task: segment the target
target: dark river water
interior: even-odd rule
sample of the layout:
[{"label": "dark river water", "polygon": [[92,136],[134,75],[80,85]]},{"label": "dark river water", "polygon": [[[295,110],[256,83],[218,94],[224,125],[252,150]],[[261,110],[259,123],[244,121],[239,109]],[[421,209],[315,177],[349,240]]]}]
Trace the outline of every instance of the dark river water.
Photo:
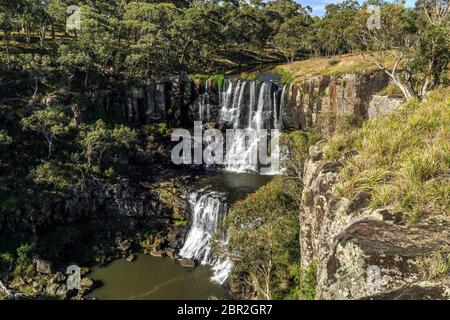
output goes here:
[{"label": "dark river water", "polygon": [[204,300],[214,296],[218,298],[226,298],[225,291],[219,284],[214,283],[209,280],[212,274],[210,268],[206,266],[199,266],[194,269],[185,269],[180,267],[178,263],[169,258],[159,258],[145,255],[141,255],[134,262],[130,263],[123,259],[117,260],[104,267],[98,267],[94,268],[90,275],[91,278],[102,281],[103,285],[88,296],[87,298],[94,298],[102,300]]},{"label": "dark river water", "polygon": [[[221,299],[226,298],[225,290],[222,286],[210,280],[213,274],[209,266],[198,266],[194,269],[184,269],[176,262],[168,258],[159,258],[145,255],[141,255],[134,262],[130,263],[123,259],[115,261],[103,267],[95,267],[89,276],[94,279],[102,281],[103,285],[90,294],[87,298],[94,298],[102,300],[163,300],[167,299],[174,300],[204,300],[213,296]],[[257,189],[271,180],[270,176],[261,176],[255,174],[220,172],[210,174],[200,177],[195,185],[199,188],[209,186],[216,191],[225,193],[227,197],[227,202],[232,203]]]}]

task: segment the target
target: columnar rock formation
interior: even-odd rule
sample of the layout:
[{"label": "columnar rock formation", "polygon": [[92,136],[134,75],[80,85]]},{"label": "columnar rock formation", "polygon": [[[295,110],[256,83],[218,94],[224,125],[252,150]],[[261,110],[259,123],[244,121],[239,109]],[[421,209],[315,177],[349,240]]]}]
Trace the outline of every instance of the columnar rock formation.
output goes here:
[{"label": "columnar rock formation", "polygon": [[[161,78],[129,88],[124,96],[122,92],[109,95],[100,95],[99,104],[109,111],[112,103],[116,102],[123,107],[122,114],[126,120],[132,123],[149,123],[161,121],[167,122],[174,126],[191,126],[193,121],[198,119],[201,112],[210,112],[210,120],[214,122],[220,111],[223,95],[226,90],[225,84],[210,80],[190,79],[186,76]],[[338,114],[357,115],[365,119],[369,117],[369,104],[372,96],[389,85],[389,77],[382,70],[360,74],[348,74],[340,76],[317,76],[309,78],[302,82],[286,86],[285,105],[282,115],[283,128],[308,129],[314,126],[318,115],[322,112],[334,112]],[[243,99],[248,100],[252,99],[251,85],[252,81],[247,81],[247,90],[243,92]],[[276,99],[281,99],[283,85],[274,82],[280,92]],[[230,80],[236,87],[239,80]],[[209,111],[200,109],[208,107]],[[257,94],[256,90],[253,94]]]}]

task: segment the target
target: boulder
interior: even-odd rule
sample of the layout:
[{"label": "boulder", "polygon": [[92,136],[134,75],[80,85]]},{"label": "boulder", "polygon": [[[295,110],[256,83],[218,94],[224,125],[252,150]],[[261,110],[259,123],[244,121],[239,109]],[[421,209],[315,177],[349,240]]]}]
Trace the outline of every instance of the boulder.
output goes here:
[{"label": "boulder", "polygon": [[165,256],[165,252],[160,250],[151,250],[150,253],[151,256],[156,257],[163,257]]},{"label": "boulder", "polygon": [[53,277],[51,281],[53,282],[51,283],[63,283],[66,279],[66,278],[62,272],[57,272]]},{"label": "boulder", "polygon": [[51,261],[49,261],[42,259],[38,258],[35,260],[36,266],[36,271],[43,274],[52,274],[53,269],[53,265]]},{"label": "boulder", "polygon": [[127,240],[122,241],[119,245],[119,249],[123,251],[128,251],[130,249],[131,245],[131,243]]},{"label": "boulder", "polygon": [[175,254],[176,250],[172,248],[169,248],[165,250],[165,254],[169,257],[173,259],[175,258]]},{"label": "boulder", "polygon": [[49,284],[51,285],[47,286],[46,291],[48,294],[53,295],[57,295],[57,292],[60,286],[60,284],[59,284],[53,283],[55,284]]},{"label": "boulder", "polygon": [[194,260],[185,258],[182,258],[180,261],[180,265],[184,268],[195,268],[196,266],[196,264]]},{"label": "boulder", "polygon": [[404,286],[399,289],[390,292],[377,295],[370,296],[361,300],[450,300],[450,293],[448,279],[446,284],[426,281]]},{"label": "boulder", "polygon": [[129,262],[132,262],[137,258],[136,255],[131,255],[129,256],[128,256],[126,260]]},{"label": "boulder", "polygon": [[382,117],[394,112],[398,111],[402,106],[404,102],[404,98],[384,96],[374,95],[371,100],[369,104],[368,113],[368,119],[374,119]]},{"label": "boulder", "polygon": [[41,293],[43,290],[44,289],[42,284],[36,282],[34,283],[33,284],[33,292],[36,293]]},{"label": "boulder", "polygon": [[66,285],[64,284],[63,284],[57,289],[56,294],[57,296],[63,299],[65,299],[66,298],[68,293],[68,289]]},{"label": "boulder", "polygon": [[155,250],[158,251],[164,250],[167,246],[168,242],[167,239],[158,236],[158,237],[155,238],[153,245]]}]

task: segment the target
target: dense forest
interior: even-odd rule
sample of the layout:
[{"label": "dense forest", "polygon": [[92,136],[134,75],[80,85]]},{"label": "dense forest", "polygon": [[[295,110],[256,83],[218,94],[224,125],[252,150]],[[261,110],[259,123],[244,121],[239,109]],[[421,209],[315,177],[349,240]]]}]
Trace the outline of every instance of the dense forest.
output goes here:
[{"label": "dense forest", "polygon": [[[431,1],[418,1],[416,8],[410,9],[399,3],[391,4],[381,1],[368,1],[360,4],[356,1],[348,0],[338,4],[327,4],[325,17],[311,17],[311,9],[291,0],[261,1],[242,2],[238,1],[81,1],[78,13],[81,18],[80,29],[67,29],[65,23],[71,19],[67,9],[71,2],[61,0],[43,1],[2,1],[0,9],[4,51],[1,58],[7,68],[16,65],[25,67],[39,86],[43,72],[54,70],[68,86],[98,88],[115,80],[145,79],[149,77],[182,72],[192,73],[223,73],[234,69],[241,70],[264,64],[323,55],[340,55],[345,53],[366,52],[378,53],[374,60],[381,64],[383,52],[401,48],[400,53],[411,78],[412,92],[408,84],[401,84],[407,95],[422,95],[432,86],[439,83],[439,75],[446,67],[446,49],[448,45],[448,13],[435,7]],[[373,12],[367,10],[368,5],[381,5],[381,29],[367,29],[367,22]],[[425,82],[418,90],[416,81]],[[418,72],[423,76],[416,80]]]},{"label": "dense forest", "polygon": [[[267,299],[315,299],[316,265],[301,266],[300,261],[298,213],[300,207],[304,166],[310,147],[321,140],[329,140],[325,154],[327,160],[341,161],[357,149],[364,157],[344,163],[345,177],[341,193],[350,198],[363,185],[377,194],[371,201],[373,206],[400,203],[399,210],[413,212],[412,223],[420,218],[424,194],[436,201],[426,209],[441,214],[448,210],[448,180],[440,181],[436,176],[448,174],[448,119],[443,110],[448,93],[450,56],[450,10],[448,1],[418,0],[414,8],[407,8],[403,1],[346,1],[326,6],[324,17],[313,16],[311,8],[293,0],[251,1],[179,0],[168,1],[148,0],[77,0],[78,9],[67,10],[74,2],[67,0],[0,0],[0,223],[12,226],[12,216],[20,212],[24,224],[34,224],[25,216],[35,208],[92,189],[99,184],[112,186],[126,178],[144,186],[163,169],[161,163],[170,162],[166,148],[172,123],[161,121],[130,123],[124,119],[119,102],[114,102],[111,110],[100,109],[93,98],[98,92],[132,89],[135,84],[166,76],[181,75],[199,79],[223,79],[228,75],[252,80],[261,72],[280,72],[273,66],[287,64],[281,75],[286,85],[301,82],[289,68],[294,61],[327,57],[327,67],[338,64],[343,55],[361,56],[366,64],[385,73],[412,111],[405,118],[395,117],[376,124],[362,125],[360,119],[338,119],[331,135],[319,130],[285,132],[281,142],[290,152],[283,164],[286,173],[235,206],[225,224],[230,231],[230,241],[227,248],[216,248],[218,253],[235,259],[231,275],[250,285],[251,297]],[[83,238],[82,230],[57,231],[56,241],[37,237],[38,229],[30,235],[22,233],[9,237],[0,229],[0,281],[11,282],[32,273],[32,256],[51,250],[53,260],[67,258],[63,252],[75,237]],[[373,14],[371,5],[380,6],[381,28],[368,28],[367,22]],[[429,155],[431,170],[417,155],[432,142],[437,145]],[[252,231],[239,229],[243,225],[251,225],[255,218],[264,222]],[[422,102],[432,114],[426,124],[419,119],[429,117],[419,110]],[[102,260],[95,254],[87,251],[83,261]],[[76,14],[80,14],[80,25],[67,24]],[[402,132],[405,143],[391,137],[394,132]],[[184,216],[170,223],[185,224]],[[401,155],[401,169],[394,164]],[[371,149],[364,151],[363,144],[368,144]],[[425,185],[432,178],[438,182]],[[391,135],[382,130],[390,127]],[[402,127],[406,118],[409,127]],[[439,95],[433,90],[444,90]]]}]

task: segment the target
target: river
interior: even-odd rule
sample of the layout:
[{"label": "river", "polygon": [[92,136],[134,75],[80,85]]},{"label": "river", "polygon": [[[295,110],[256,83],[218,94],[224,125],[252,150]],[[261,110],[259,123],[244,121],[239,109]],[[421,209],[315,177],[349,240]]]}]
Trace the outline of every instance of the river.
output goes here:
[{"label": "river", "polygon": [[[198,179],[191,193],[186,195],[190,210],[189,230],[186,236],[183,247],[177,252],[180,256],[195,260],[200,266],[192,270],[183,269],[175,262],[167,258],[158,258],[141,255],[136,262],[129,263],[124,260],[118,260],[105,267],[94,267],[91,277],[102,282],[103,286],[92,293],[89,297],[100,299],[171,299],[202,300],[210,297],[225,298],[225,289],[221,286],[226,282],[231,266],[230,261],[217,259],[211,251],[210,239],[218,233],[220,241],[225,244],[227,240],[226,232],[220,231],[219,226],[235,202],[256,190],[271,180],[271,176],[262,173],[277,174],[279,170],[272,167],[263,169],[259,163],[250,163],[241,160],[248,159],[249,155],[260,143],[260,136],[253,136],[249,139],[245,135],[236,137],[227,153],[225,165],[219,170],[206,170],[205,174]],[[278,85],[270,81],[257,82],[253,81],[239,81],[226,80],[219,90],[220,102],[218,107],[210,104],[208,89],[199,98],[196,104],[198,108],[198,120],[210,121],[215,108],[219,117],[213,120],[235,129],[282,129],[283,108],[286,97],[286,87]],[[276,155],[279,156],[279,150],[275,148]]]}]

